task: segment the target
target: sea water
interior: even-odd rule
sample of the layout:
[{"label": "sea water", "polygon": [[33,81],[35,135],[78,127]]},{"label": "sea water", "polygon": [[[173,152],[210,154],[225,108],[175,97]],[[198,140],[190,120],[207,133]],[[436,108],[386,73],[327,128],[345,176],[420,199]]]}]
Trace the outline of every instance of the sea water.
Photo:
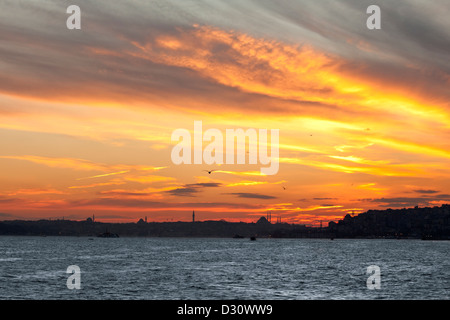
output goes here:
[{"label": "sea water", "polygon": [[[122,299],[174,300],[213,299],[221,300],[238,299],[248,300],[361,299],[450,299],[450,241],[395,240],[379,239],[258,239],[252,242],[248,239],[196,238],[113,238],[0,236],[0,299],[95,299],[99,300]],[[75,274],[68,273],[68,266],[79,266],[79,289],[69,289],[68,279]],[[370,288],[368,283],[370,266],[379,266],[379,289]]]}]

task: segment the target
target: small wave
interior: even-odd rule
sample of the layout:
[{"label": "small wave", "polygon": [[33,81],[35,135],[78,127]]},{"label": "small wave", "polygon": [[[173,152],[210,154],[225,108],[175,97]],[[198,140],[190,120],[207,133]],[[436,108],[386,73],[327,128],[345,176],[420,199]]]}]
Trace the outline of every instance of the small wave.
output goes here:
[{"label": "small wave", "polygon": [[23,260],[23,258],[0,258],[0,262],[9,262]]}]

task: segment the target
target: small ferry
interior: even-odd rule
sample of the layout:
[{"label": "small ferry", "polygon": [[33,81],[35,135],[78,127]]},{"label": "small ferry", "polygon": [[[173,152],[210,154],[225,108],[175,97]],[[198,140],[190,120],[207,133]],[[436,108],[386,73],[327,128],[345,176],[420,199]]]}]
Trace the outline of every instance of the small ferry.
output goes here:
[{"label": "small ferry", "polygon": [[105,232],[100,234],[96,237],[107,238],[119,238],[119,235],[115,233],[111,233],[107,231]]}]

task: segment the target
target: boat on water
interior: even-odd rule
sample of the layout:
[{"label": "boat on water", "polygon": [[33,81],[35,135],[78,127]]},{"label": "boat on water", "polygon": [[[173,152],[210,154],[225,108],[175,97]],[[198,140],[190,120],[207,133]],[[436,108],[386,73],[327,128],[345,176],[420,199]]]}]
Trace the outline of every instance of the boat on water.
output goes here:
[{"label": "boat on water", "polygon": [[439,235],[427,234],[423,234],[421,238],[421,240],[450,240],[450,237],[441,236]]},{"label": "boat on water", "polygon": [[100,234],[96,237],[107,238],[119,238],[119,235],[115,233],[111,233],[107,231],[105,232]]},{"label": "boat on water", "polygon": [[255,236],[251,236],[250,239],[251,241],[255,241],[256,239],[256,237]]}]

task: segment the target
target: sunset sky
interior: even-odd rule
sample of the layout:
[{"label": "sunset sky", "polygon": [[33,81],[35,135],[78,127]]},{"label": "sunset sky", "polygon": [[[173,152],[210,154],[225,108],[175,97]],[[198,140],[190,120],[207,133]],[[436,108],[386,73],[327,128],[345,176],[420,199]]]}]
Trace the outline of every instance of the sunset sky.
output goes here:
[{"label": "sunset sky", "polygon": [[[0,220],[61,218],[79,220],[95,215],[97,221],[134,222],[147,216],[148,221],[190,221],[194,209],[198,220],[255,221],[269,211],[284,222],[314,225],[340,220],[348,213],[356,214],[372,209],[432,206],[450,202],[450,8],[449,0],[279,0],[207,0],[35,1],[5,0],[0,6]],[[171,161],[172,132],[179,128],[193,130],[195,121],[202,121],[203,129],[216,128],[224,133],[227,128],[279,129],[279,172],[273,176],[260,174],[261,164],[175,165]],[[368,30],[366,8],[373,3],[381,7],[381,30]],[[81,30],[68,30],[66,9],[71,3],[81,7]],[[218,170],[210,175],[204,170]]]}]

